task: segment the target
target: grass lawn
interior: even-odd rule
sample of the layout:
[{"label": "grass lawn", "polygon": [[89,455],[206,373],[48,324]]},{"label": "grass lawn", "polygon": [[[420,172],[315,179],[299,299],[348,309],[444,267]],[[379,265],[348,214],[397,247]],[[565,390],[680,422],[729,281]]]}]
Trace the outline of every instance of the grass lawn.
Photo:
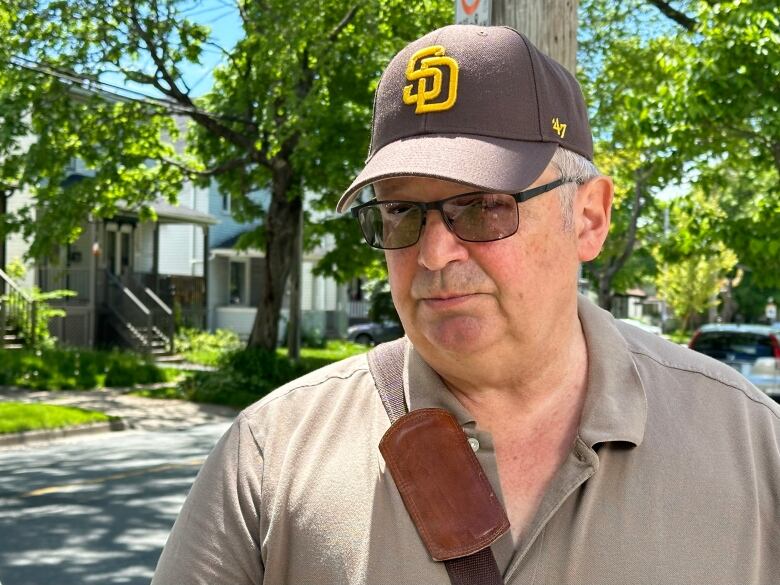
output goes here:
[{"label": "grass lawn", "polygon": [[4,434],[24,431],[59,428],[80,425],[97,422],[107,422],[114,418],[100,412],[86,410],[78,408],[43,404],[35,404],[11,402],[2,402],[0,406],[0,434]]},{"label": "grass lawn", "polygon": [[[350,342],[335,340],[329,340],[324,349],[301,347],[301,357],[303,361],[322,362],[322,365],[340,360],[369,351],[370,348],[364,345]],[[277,354],[284,357],[287,357],[287,348],[278,348]]]},{"label": "grass lawn", "polygon": [[[165,386],[157,388],[143,389],[134,390],[129,392],[130,395],[148,398],[167,399],[180,399],[184,400],[189,399],[187,395],[182,389],[180,385],[175,385],[173,386]],[[181,377],[182,382],[187,377]]]}]

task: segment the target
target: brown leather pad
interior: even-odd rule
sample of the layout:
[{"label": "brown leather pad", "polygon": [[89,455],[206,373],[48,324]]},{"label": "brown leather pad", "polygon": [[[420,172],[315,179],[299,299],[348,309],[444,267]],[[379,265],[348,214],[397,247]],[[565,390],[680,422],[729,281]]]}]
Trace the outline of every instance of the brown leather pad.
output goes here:
[{"label": "brown leather pad", "polygon": [[486,548],[509,529],[509,521],[470,445],[465,434],[451,414],[443,409],[427,408],[412,411],[398,419],[385,434],[380,443],[379,447],[404,502],[431,557],[438,562],[469,555]]}]

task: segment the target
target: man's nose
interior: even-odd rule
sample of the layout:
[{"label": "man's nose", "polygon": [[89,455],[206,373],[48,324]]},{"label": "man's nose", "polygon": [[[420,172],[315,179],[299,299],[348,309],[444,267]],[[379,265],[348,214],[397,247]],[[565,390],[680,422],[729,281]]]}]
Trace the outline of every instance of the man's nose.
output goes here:
[{"label": "man's nose", "polygon": [[468,258],[468,251],[463,242],[446,226],[440,210],[428,210],[418,245],[418,264],[428,270],[433,271],[442,270],[449,262],[462,261]]}]

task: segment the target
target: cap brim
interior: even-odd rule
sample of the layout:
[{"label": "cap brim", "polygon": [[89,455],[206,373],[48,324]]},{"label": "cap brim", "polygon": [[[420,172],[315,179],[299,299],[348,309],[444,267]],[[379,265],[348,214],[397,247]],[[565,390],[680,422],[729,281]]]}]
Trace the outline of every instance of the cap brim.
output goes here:
[{"label": "cap brim", "polygon": [[344,212],[352,203],[362,188],[381,180],[394,177],[409,176],[435,178],[460,183],[489,191],[515,193],[523,190],[539,177],[550,161],[558,145],[553,142],[531,142],[476,136],[439,134],[435,135],[420,135],[394,141],[379,149],[367,162],[364,168],[342,196],[337,205],[337,212]]}]

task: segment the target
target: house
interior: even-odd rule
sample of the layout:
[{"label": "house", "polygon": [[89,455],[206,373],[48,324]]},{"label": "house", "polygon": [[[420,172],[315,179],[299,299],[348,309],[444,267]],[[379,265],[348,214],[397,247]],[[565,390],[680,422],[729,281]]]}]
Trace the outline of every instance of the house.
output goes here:
[{"label": "house", "polygon": [[658,316],[658,299],[651,297],[644,290],[637,288],[632,288],[622,292],[616,292],[613,296],[611,312],[617,318],[624,318],[640,320],[645,318]]},{"label": "house", "polygon": [[[208,293],[208,326],[209,330],[226,329],[236,332],[241,339],[247,339],[251,332],[260,298],[260,292],[265,264],[264,251],[252,248],[243,249],[238,246],[241,235],[257,227],[257,223],[241,223],[234,220],[231,214],[231,203],[230,196],[220,192],[215,183],[211,184],[208,213],[219,221],[209,232]],[[346,334],[348,305],[347,286],[338,283],[332,278],[313,275],[313,269],[326,250],[321,248],[304,253],[302,264],[301,291],[302,329],[305,335],[323,336],[327,338],[341,338]],[[283,343],[289,312],[290,300],[288,291],[283,300],[279,332]],[[255,201],[261,205],[268,205],[268,194],[261,192],[253,195]]]},{"label": "house", "polygon": [[[75,296],[49,301],[50,305],[65,310],[65,317],[52,319],[49,325],[52,334],[62,342],[71,345],[86,346],[123,344],[144,352],[166,353],[173,350],[173,332],[176,324],[183,323],[201,327],[206,326],[207,256],[208,229],[217,220],[201,209],[207,209],[208,191],[186,184],[181,195],[182,206],[173,206],[159,199],[151,204],[157,216],[157,222],[141,221],[137,210],[122,207],[111,219],[88,219],[83,223],[81,235],[75,242],[63,245],[50,257],[28,262],[24,285],[28,287],[36,285],[44,292],[66,289],[74,292]],[[28,249],[27,243],[17,234],[12,234],[5,243],[5,254],[7,262],[23,258]],[[24,193],[18,193],[7,201],[9,213],[29,202]],[[67,180],[77,180],[90,172],[74,162]]]}]

